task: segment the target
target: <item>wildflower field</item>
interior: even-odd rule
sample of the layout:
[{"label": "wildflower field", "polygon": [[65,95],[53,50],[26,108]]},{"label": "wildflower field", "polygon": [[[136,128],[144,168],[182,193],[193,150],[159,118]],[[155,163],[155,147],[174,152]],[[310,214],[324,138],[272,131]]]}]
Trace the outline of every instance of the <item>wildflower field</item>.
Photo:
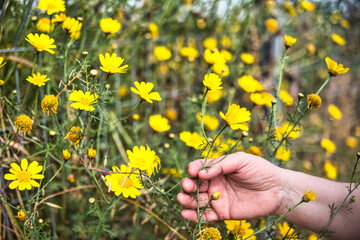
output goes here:
[{"label": "wildflower field", "polygon": [[[183,177],[189,177],[186,165],[197,159],[206,159],[202,168],[207,169],[206,163],[215,158],[221,161],[231,153],[241,151],[262,157],[278,166],[333,180],[359,184],[357,166],[360,148],[360,4],[355,1],[339,1],[165,0],[122,1],[4,0],[0,2],[0,180],[1,184],[0,239],[256,239],[320,239],[327,229],[318,235],[286,222],[284,217],[267,216],[259,219],[206,222],[202,217],[214,201],[222,201],[222,192],[212,193],[209,201],[203,204],[198,192],[193,196],[197,204],[198,222],[190,222],[181,216],[182,206],[177,200]],[[316,193],[307,190],[299,204],[316,201]],[[338,209],[349,205],[329,207],[329,215],[334,216]]]}]

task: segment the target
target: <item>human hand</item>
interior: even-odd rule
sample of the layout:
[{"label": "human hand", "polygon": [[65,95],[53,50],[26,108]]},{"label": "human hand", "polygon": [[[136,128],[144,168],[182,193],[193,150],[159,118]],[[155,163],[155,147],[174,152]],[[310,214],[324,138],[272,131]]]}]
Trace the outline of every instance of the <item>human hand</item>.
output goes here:
[{"label": "human hand", "polygon": [[[281,181],[282,169],[272,164],[263,158],[242,152],[238,152],[229,155],[220,162],[207,169],[201,170],[204,160],[198,160],[191,162],[188,166],[188,172],[193,178],[187,178],[183,179],[182,184],[183,192],[179,193],[177,199],[186,209],[181,213],[184,218],[195,222],[197,221],[197,215],[196,211],[197,203],[196,199],[188,194],[196,193],[197,187],[197,180],[203,180],[200,186],[199,197],[199,201],[200,207],[204,207],[211,197],[211,193],[220,192],[219,199],[211,201],[210,205],[213,211],[205,211],[203,217],[205,221],[213,221],[231,219],[251,219],[261,217],[270,214],[278,215],[281,207],[282,201],[284,195],[281,185]],[[207,161],[207,165],[214,163],[223,158],[224,156]]]}]

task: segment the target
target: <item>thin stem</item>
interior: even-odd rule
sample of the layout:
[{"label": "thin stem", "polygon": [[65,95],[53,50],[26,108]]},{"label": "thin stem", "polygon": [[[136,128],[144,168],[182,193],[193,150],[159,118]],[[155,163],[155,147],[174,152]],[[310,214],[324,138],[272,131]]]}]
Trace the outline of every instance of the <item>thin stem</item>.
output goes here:
[{"label": "thin stem", "polygon": [[206,163],[213,147],[214,145],[214,144],[221,133],[225,130],[228,125],[227,124],[223,126],[223,127],[217,134],[210,145],[207,155],[204,161],[202,169],[204,169],[206,165]]},{"label": "thin stem", "polygon": [[34,58],[33,65],[31,75],[35,74],[34,73],[37,60],[39,54],[37,51]]},{"label": "thin stem", "polygon": [[323,89],[328,83],[330,80],[331,76],[329,75],[328,77],[322,85],[318,90],[316,93],[318,96],[320,93]]},{"label": "thin stem", "polygon": [[303,203],[303,200],[302,200],[299,202],[294,206],[289,209],[283,214],[278,218],[270,225],[269,226],[265,226],[264,228],[257,231],[252,234],[243,240],[245,240],[251,238],[253,236],[265,231],[269,228],[276,225],[276,223],[283,219],[286,215],[297,207],[302,203]]},{"label": "thin stem", "polygon": [[202,104],[201,117],[201,130],[203,135],[206,140],[207,144],[211,145],[210,144],[210,143],[204,129],[204,121],[203,121],[206,110],[207,95],[209,90],[208,88],[207,88],[204,95]]},{"label": "thin stem", "polygon": [[283,77],[283,75],[285,68],[285,63],[286,59],[287,49],[285,49],[285,50],[282,57],[282,62],[281,71],[279,77],[278,88],[276,92],[275,91],[275,96],[276,100],[278,100],[280,91],[281,89],[281,85]]},{"label": "thin stem", "polygon": [[360,158],[360,154],[358,152],[357,157],[357,159],[355,163],[355,166],[354,166],[350,181],[350,185],[349,189],[351,192],[352,188],[352,185],[354,176],[356,172],[357,166],[359,162]]},{"label": "thin stem", "polygon": [[38,100],[39,88],[37,88],[36,91],[35,99],[34,112],[34,119],[36,119],[37,113],[37,106]]},{"label": "thin stem", "polygon": [[193,232],[193,239],[195,239],[196,235],[196,231],[198,227],[200,232],[201,230],[201,220],[205,212],[209,205],[212,200],[213,199],[210,199],[205,206],[203,211],[202,211],[201,215],[198,215],[198,219],[197,224],[194,229]]},{"label": "thin stem", "polygon": [[129,118],[135,111],[140,105],[140,104],[144,102],[144,100],[140,100],[137,104],[132,110],[129,114],[124,117],[120,118],[120,121],[123,121]]},{"label": "thin stem", "polygon": [[91,173],[93,178],[96,183],[96,184],[102,195],[107,204],[108,204],[110,203],[108,199],[106,197],[98,181],[97,180],[93,170],[91,170]]}]

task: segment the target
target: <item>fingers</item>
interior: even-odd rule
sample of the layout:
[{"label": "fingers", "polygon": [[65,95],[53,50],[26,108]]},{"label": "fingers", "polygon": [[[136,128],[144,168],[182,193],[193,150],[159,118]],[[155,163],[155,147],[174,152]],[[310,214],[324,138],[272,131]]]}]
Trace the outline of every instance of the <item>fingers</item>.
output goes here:
[{"label": "fingers", "polygon": [[[182,186],[183,190],[184,191],[188,193],[192,193],[196,191],[197,189],[197,181],[196,179],[184,178],[182,182]],[[209,182],[207,181],[203,181],[200,183],[200,187],[199,192],[205,192],[207,191],[209,186]]]},{"label": "fingers", "polygon": [[[192,210],[186,209],[181,212],[182,217],[193,222],[197,222],[197,214],[195,210]],[[216,221],[220,220],[218,216],[215,212],[211,211],[206,211],[203,215],[203,220],[208,222],[212,221]]]},{"label": "fingers", "polygon": [[188,168],[187,169],[189,174],[193,177],[197,177],[198,173],[201,169],[203,165],[204,160],[202,159],[198,160],[192,162],[188,164]]},{"label": "fingers", "polygon": [[[179,193],[177,196],[177,198],[178,202],[186,208],[190,208],[194,209],[197,208],[197,202],[195,198],[185,193]],[[199,207],[201,208],[206,206],[206,205],[209,201],[209,197],[207,193],[200,193],[199,196]]]}]

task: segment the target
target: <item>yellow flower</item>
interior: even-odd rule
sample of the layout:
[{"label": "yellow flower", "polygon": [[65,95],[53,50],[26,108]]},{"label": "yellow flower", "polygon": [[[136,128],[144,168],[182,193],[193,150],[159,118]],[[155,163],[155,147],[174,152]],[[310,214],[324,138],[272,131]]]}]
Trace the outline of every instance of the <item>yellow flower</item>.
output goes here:
[{"label": "yellow flower", "polygon": [[317,240],[318,238],[318,236],[314,234],[310,234],[307,239],[308,240]]},{"label": "yellow flower", "polygon": [[17,217],[18,217],[20,221],[25,221],[26,219],[26,215],[21,209],[19,212],[18,210]]},{"label": "yellow flower", "polygon": [[140,170],[146,170],[147,174],[150,176],[155,172],[154,168],[157,172],[159,168],[160,170],[160,161],[159,157],[157,157],[155,152],[148,147],[150,146],[140,146],[140,148],[136,146],[133,149],[133,151],[127,150],[127,152],[126,152],[130,162],[129,161],[129,166],[133,168],[137,168]]},{"label": "yellow flower", "polygon": [[249,92],[259,92],[263,90],[263,88],[262,84],[253,78],[252,76],[248,75],[244,75],[238,79],[238,82],[240,86],[244,91]]},{"label": "yellow flower", "polygon": [[159,46],[154,49],[155,58],[156,57],[158,61],[165,61],[171,58],[172,56],[171,52],[167,47],[163,46]]},{"label": "yellow flower", "polygon": [[352,147],[350,148],[355,148],[357,145],[357,139],[355,137],[349,136],[346,138],[346,142],[347,146]]},{"label": "yellow flower", "polygon": [[277,223],[277,227],[278,225],[280,235],[283,237],[287,236],[288,237],[294,234],[294,229],[290,227],[288,223],[287,222],[283,222],[283,224],[279,223]]},{"label": "yellow flower", "polygon": [[50,109],[54,114],[57,114],[58,102],[58,98],[56,97],[52,94],[53,95],[45,95],[42,101],[41,100],[41,105],[43,112],[46,112],[49,117],[49,113]]},{"label": "yellow flower", "polygon": [[149,83],[135,81],[134,84],[136,88],[131,87],[131,91],[139,95],[141,99],[142,100],[150,103],[154,102],[151,100],[160,101],[162,100],[158,92],[151,92],[152,88],[153,90],[154,84],[152,83],[147,82]]},{"label": "yellow flower", "polygon": [[19,132],[19,135],[21,130],[25,131],[24,132],[24,135],[29,134],[31,133],[32,125],[33,122],[32,121],[27,115],[21,115],[17,117],[15,123],[14,123],[16,127],[16,132]]},{"label": "yellow flower", "polygon": [[47,78],[47,75],[41,75],[38,71],[36,74],[34,73],[31,75],[33,76],[29,76],[25,79],[29,82],[35,85],[36,86],[40,86],[38,87],[45,85],[46,82],[50,80],[51,79]]},{"label": "yellow flower", "polygon": [[138,121],[140,117],[139,114],[133,114],[132,116],[133,120],[137,121],[137,119]]},{"label": "yellow flower", "polygon": [[224,119],[231,129],[235,130],[239,129],[243,130],[248,131],[249,129],[246,123],[248,121],[250,121],[251,117],[250,118],[251,114],[245,107],[241,108],[240,107],[240,106],[236,104],[230,104],[228,109],[225,115],[221,112],[220,111],[220,116]]},{"label": "yellow flower", "polygon": [[124,164],[120,166],[120,170],[118,167],[114,166],[112,168],[113,171],[109,172],[109,175],[105,176],[105,184],[110,187],[108,189],[114,192],[116,196],[118,196],[122,194],[125,198],[135,198],[140,195],[140,191],[138,189],[144,188],[143,187],[139,178],[139,173],[141,173],[137,170],[133,172],[132,171],[131,167],[128,167]]},{"label": "yellow flower", "polygon": [[1,87],[6,83],[4,81],[0,79],[0,87]]},{"label": "yellow flower", "polygon": [[154,114],[156,115],[151,115],[149,118],[149,124],[152,129],[157,132],[164,132],[170,130],[171,127],[168,122],[168,119],[163,117],[159,114]]},{"label": "yellow flower", "polygon": [[265,21],[265,26],[270,33],[275,34],[278,30],[278,26],[277,22],[274,18],[270,18]]},{"label": "yellow flower", "polygon": [[329,104],[328,111],[332,118],[337,119],[341,119],[342,115],[341,110],[340,112],[339,108],[332,104],[330,106]]},{"label": "yellow flower", "polygon": [[252,54],[248,53],[242,53],[240,56],[241,59],[244,63],[250,65],[248,64],[253,64],[254,62],[254,56]]},{"label": "yellow flower", "polygon": [[211,49],[206,49],[203,56],[205,60],[208,64],[221,63],[225,63],[226,61],[223,55],[216,49],[213,51],[209,50]]},{"label": "yellow flower", "polygon": [[280,99],[284,102],[284,104],[288,106],[292,106],[293,104],[293,98],[287,91],[282,89],[281,91],[280,89],[280,93],[279,95]]},{"label": "yellow flower", "polygon": [[271,102],[274,98],[270,93],[264,92],[260,92],[262,93],[251,93],[250,96],[250,100],[257,105],[266,105],[267,107],[271,107]]},{"label": "yellow flower", "polygon": [[206,38],[203,42],[204,47],[212,51],[217,48],[217,40],[215,38],[209,37],[210,38]]},{"label": "yellow flower", "polygon": [[259,147],[253,146],[252,146],[244,152],[257,156],[261,157],[262,155],[262,153]]},{"label": "yellow flower", "polygon": [[66,162],[67,161],[71,158],[71,153],[67,150],[69,149],[63,149],[63,158]]},{"label": "yellow flower", "polygon": [[304,10],[309,11],[314,11],[315,9],[315,4],[308,1],[301,1],[301,6]]},{"label": "yellow flower", "polygon": [[84,138],[82,134],[82,132],[81,128],[74,126],[73,125],[65,137],[66,138],[68,138],[72,145],[73,144],[76,150],[77,149],[78,149],[80,141]]},{"label": "yellow flower", "polygon": [[108,74],[122,73],[126,73],[128,66],[128,65],[121,66],[122,62],[123,64],[124,59],[120,57],[119,56],[118,58],[116,53],[113,53],[110,57],[110,54],[106,52],[105,57],[101,53],[99,56],[100,64],[101,62],[102,66],[100,66],[100,69]]},{"label": "yellow flower", "polygon": [[349,22],[345,19],[341,19],[340,22],[341,26],[346,29],[350,29],[350,25]]},{"label": "yellow flower", "polygon": [[340,36],[336,34],[332,34],[332,39],[335,43],[339,45],[344,46],[346,43],[345,39],[344,39]]},{"label": "yellow flower", "polygon": [[[203,118],[203,122],[206,127],[210,130],[214,130],[218,128],[219,122],[217,118],[213,116],[205,115]],[[196,116],[199,123],[201,122],[201,113],[198,113]]]},{"label": "yellow flower", "polygon": [[52,15],[54,13],[61,12],[65,11],[65,1],[63,0],[39,0],[38,9],[40,9],[46,11],[48,15]]},{"label": "yellow flower", "polygon": [[182,47],[180,50],[180,55],[181,55],[188,58],[188,60],[192,62],[193,61],[198,57],[198,52],[196,48],[192,47]]},{"label": "yellow flower", "polygon": [[303,202],[308,202],[316,200],[317,196],[315,193],[310,190],[310,191],[307,190],[304,195],[302,199]]},{"label": "yellow flower", "polygon": [[149,28],[150,33],[152,38],[155,39],[157,39],[159,35],[158,31],[158,27],[155,23],[151,23],[148,28]]},{"label": "yellow flower", "polygon": [[79,39],[80,35],[80,32],[82,28],[82,23],[74,18],[68,17],[63,21],[62,26],[63,30],[66,31],[71,39]]},{"label": "yellow flower", "polygon": [[320,96],[319,96],[316,94],[309,94],[307,97],[308,108],[314,110],[318,109],[321,105],[322,102]]},{"label": "yellow flower", "polygon": [[331,140],[327,139],[322,139],[321,142],[321,147],[323,147],[326,151],[327,153],[331,153],[330,154],[335,152],[336,150],[336,146]]},{"label": "yellow flower", "polygon": [[281,125],[282,126],[275,128],[278,130],[276,131],[278,135],[276,136],[275,137],[276,140],[280,140],[283,135],[287,134],[288,138],[290,138],[295,139],[299,137],[301,132],[301,128],[299,127],[295,127],[293,131],[289,134],[288,134],[291,129],[293,128],[293,124],[289,123],[290,122],[285,122],[285,123]]},{"label": "yellow flower", "polygon": [[57,47],[54,44],[53,46],[54,40],[54,39],[45,34],[41,34],[40,37],[37,33],[34,35],[31,33],[27,35],[28,36],[24,39],[27,41],[31,44],[33,45],[34,49],[38,52],[46,51],[50,53],[50,54],[54,54],[55,53],[52,49]]},{"label": "yellow flower", "polygon": [[199,149],[201,145],[205,143],[205,138],[201,137],[201,135],[196,132],[192,133],[187,131],[184,131],[179,134],[179,136],[180,140],[184,142],[187,146],[192,147],[197,150]]},{"label": "yellow flower", "polygon": [[[44,32],[45,32],[49,33],[50,31],[50,19],[48,18],[42,18],[40,19],[39,19],[36,25],[36,27],[39,31]],[[53,27],[52,28],[53,30]]]},{"label": "yellow flower", "polygon": [[220,240],[222,239],[221,234],[217,228],[212,227],[209,227],[205,228],[197,234],[200,235],[201,233],[201,236],[196,240]]},{"label": "yellow flower", "polygon": [[298,41],[297,40],[297,39],[291,36],[287,35],[285,35],[284,38],[285,43],[284,43],[287,48],[289,48]]},{"label": "yellow flower", "polygon": [[230,48],[232,44],[231,39],[228,37],[225,36],[221,38],[221,43],[224,48]]},{"label": "yellow flower", "polygon": [[167,108],[165,112],[165,116],[169,119],[173,121],[175,121],[177,119],[178,115],[177,111],[175,110],[177,109],[171,108]]},{"label": "yellow flower", "polygon": [[284,161],[288,161],[290,158],[290,154],[291,156],[290,150],[285,148],[286,147],[280,146],[277,152],[276,151],[276,155],[275,157],[280,160]]},{"label": "yellow flower", "polygon": [[204,19],[198,19],[196,23],[197,27],[200,29],[204,29],[206,26],[206,21],[205,23]]},{"label": "yellow flower", "polygon": [[102,31],[106,34],[111,34],[115,33],[119,31],[121,27],[121,24],[115,19],[110,18],[100,19],[100,27]]},{"label": "yellow flower", "polygon": [[221,194],[219,193],[221,192],[215,192],[211,194],[211,199],[214,200],[218,200]]},{"label": "yellow flower", "polygon": [[[251,223],[250,223],[245,220],[225,220],[224,222],[226,226],[227,232],[233,234],[236,240],[245,239],[254,233],[254,231],[251,227]],[[255,240],[256,238],[256,236],[253,236],[247,239],[251,240]]]},{"label": "yellow flower", "polygon": [[3,63],[4,59],[3,57],[0,57],[0,68],[1,68],[8,62],[4,62]]},{"label": "yellow flower", "polygon": [[207,102],[209,103],[213,103],[219,100],[222,96],[222,90],[210,90],[209,92],[208,90],[207,98]]},{"label": "yellow flower", "polygon": [[306,45],[306,49],[309,55],[312,56],[315,54],[316,50],[316,48],[314,44],[312,43],[310,43]]},{"label": "yellow flower", "polygon": [[205,87],[210,90],[217,90],[222,89],[221,84],[222,84],[221,79],[218,74],[213,73],[209,73],[211,74],[206,74],[204,77],[203,83]]},{"label": "yellow flower", "polygon": [[74,103],[73,102],[70,106],[76,109],[78,109],[88,111],[93,111],[96,109],[90,104],[94,104],[98,102],[97,100],[99,97],[100,96],[95,93],[91,93],[90,91],[84,92],[80,90],[75,90],[69,94],[69,101],[73,101]]},{"label": "yellow flower", "polygon": [[64,13],[59,13],[61,14],[55,14],[55,16],[53,20],[52,18],[52,23],[61,22],[61,23],[65,21],[67,17]]},{"label": "yellow flower", "polygon": [[118,91],[118,93],[121,98],[127,96],[129,93],[129,91],[127,87],[123,86],[121,86]]},{"label": "yellow flower", "polygon": [[5,174],[4,179],[8,180],[12,180],[13,181],[9,184],[9,188],[12,189],[18,188],[21,192],[22,191],[26,188],[26,189],[31,190],[32,187],[38,187],[40,186],[38,182],[37,182],[32,179],[43,179],[45,175],[39,174],[42,170],[43,168],[42,166],[38,166],[38,162],[34,161],[29,164],[27,159],[22,159],[21,162],[21,167],[16,163],[10,163],[11,167],[8,174]]},{"label": "yellow flower", "polygon": [[285,9],[288,13],[289,15],[293,17],[296,16],[296,12],[293,6],[290,2],[291,1],[285,1],[283,5]]},{"label": "yellow flower", "polygon": [[89,149],[88,147],[88,151],[87,155],[89,159],[94,159],[96,156],[96,150],[90,147]]},{"label": "yellow flower", "polygon": [[215,62],[212,67],[212,69],[215,73],[224,77],[228,76],[230,72],[229,73],[229,68],[225,63],[219,62]]},{"label": "yellow flower", "polygon": [[232,54],[228,51],[224,49],[223,48],[220,52],[221,56],[222,54],[225,60],[226,61],[230,61],[232,58],[233,57]]},{"label": "yellow flower", "polygon": [[337,167],[333,165],[330,161],[325,161],[324,167],[324,171],[326,176],[331,179],[336,180],[337,176]]},{"label": "yellow flower", "polygon": [[325,58],[325,59],[328,69],[330,76],[336,76],[340,74],[343,74],[349,71],[349,68],[344,68],[342,64],[339,64],[328,57]]}]

